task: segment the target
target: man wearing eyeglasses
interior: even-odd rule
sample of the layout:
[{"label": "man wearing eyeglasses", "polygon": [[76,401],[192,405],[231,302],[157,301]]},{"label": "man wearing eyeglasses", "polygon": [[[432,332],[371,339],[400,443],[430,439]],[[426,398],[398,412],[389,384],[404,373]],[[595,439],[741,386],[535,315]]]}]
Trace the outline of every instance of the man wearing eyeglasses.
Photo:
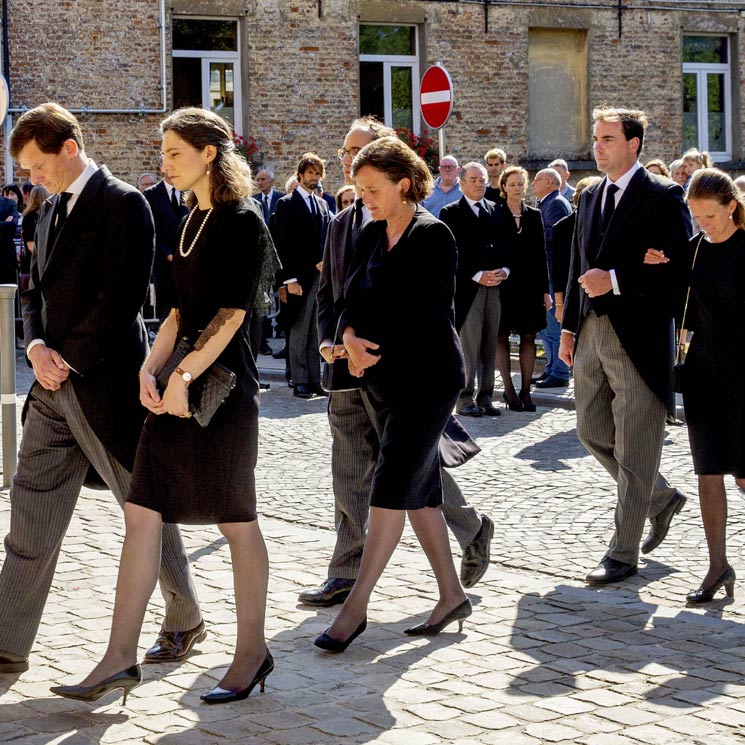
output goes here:
[{"label": "man wearing eyeglasses", "polygon": [[451,155],[447,155],[440,161],[438,170],[440,175],[436,180],[432,194],[422,202],[422,206],[434,216],[439,217],[440,211],[444,206],[458,201],[462,196],[459,180],[460,168],[457,159]]}]

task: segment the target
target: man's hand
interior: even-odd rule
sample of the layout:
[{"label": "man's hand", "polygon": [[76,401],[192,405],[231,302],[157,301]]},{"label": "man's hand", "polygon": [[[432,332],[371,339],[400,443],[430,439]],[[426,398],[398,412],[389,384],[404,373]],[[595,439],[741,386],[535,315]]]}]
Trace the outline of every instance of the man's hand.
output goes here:
[{"label": "man's hand", "polygon": [[316,269],[320,272],[321,272],[323,265],[323,261],[319,261],[316,265]]},{"label": "man's hand", "polygon": [[379,354],[371,354],[370,351],[374,351],[380,349],[378,344],[357,336],[354,332],[348,329],[343,333],[344,346],[349,356],[349,368],[353,375],[357,375],[357,371],[361,371],[358,377],[361,377],[362,371],[378,363],[381,358]]},{"label": "man's hand", "polygon": [[585,274],[580,276],[578,281],[589,297],[593,298],[604,295],[613,290],[610,272],[596,268],[588,270]]},{"label": "man's hand", "polygon": [[173,260],[173,254],[169,254],[166,256],[166,260],[170,262],[174,261]]},{"label": "man's hand", "polygon": [[485,286],[498,286],[505,277],[506,276],[502,270],[483,270],[478,284]]},{"label": "man's hand", "polygon": [[284,286],[279,287],[278,290],[278,295],[280,302],[285,303],[287,303],[287,291],[286,286],[282,285]]},{"label": "man's hand", "polygon": [[543,297],[544,307],[547,312],[550,311],[553,306],[553,301],[550,293],[544,293]]},{"label": "man's hand", "polygon": [[69,377],[70,369],[57,352],[42,344],[37,344],[29,351],[28,356],[33,368],[34,374],[37,380],[43,388],[54,391],[59,389],[62,383]]},{"label": "man's hand", "polygon": [[656,265],[669,263],[669,258],[665,257],[664,251],[651,248],[646,251],[643,263],[650,265]]},{"label": "man's hand", "polygon": [[574,363],[575,338],[573,334],[561,332],[559,351],[559,357],[567,366],[572,367]]},{"label": "man's hand", "polygon": [[302,288],[300,284],[296,282],[290,282],[285,285],[288,293],[293,295],[302,296],[303,292]]}]

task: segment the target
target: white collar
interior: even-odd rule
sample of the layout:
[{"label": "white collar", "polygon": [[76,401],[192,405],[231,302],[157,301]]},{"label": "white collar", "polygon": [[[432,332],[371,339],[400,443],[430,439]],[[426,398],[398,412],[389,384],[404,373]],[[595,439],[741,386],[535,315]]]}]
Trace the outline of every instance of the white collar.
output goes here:
[{"label": "white collar", "polygon": [[76,195],[80,195],[87,183],[98,169],[98,167],[93,160],[89,160],[87,166],[81,173],[64,191]]}]

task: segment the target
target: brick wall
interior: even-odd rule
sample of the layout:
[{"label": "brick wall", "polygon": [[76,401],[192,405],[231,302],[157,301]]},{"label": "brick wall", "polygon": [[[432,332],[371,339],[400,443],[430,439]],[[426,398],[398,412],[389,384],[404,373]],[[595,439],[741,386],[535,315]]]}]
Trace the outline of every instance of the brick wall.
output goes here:
[{"label": "brick wall", "polygon": [[[405,0],[321,0],[306,0],[168,0],[167,30],[172,13],[232,17],[240,23],[243,53],[243,132],[257,137],[261,160],[275,167],[278,183],[289,177],[300,154],[312,149],[328,160],[327,187],[339,185],[342,171],[334,156],[349,123],[358,113],[357,29],[359,21],[418,23],[421,69],[435,62],[444,63],[453,77],[456,95],[454,111],[447,128],[448,147],[461,159],[479,157],[492,146],[502,146],[512,159],[530,163],[528,121],[528,33],[530,28],[586,28],[589,41],[589,108],[604,101],[645,108],[652,121],[645,154],[671,160],[681,148],[681,37],[683,32],[732,34],[737,54],[732,67],[745,57],[744,22],[737,13],[659,11],[645,8],[625,11],[620,39],[615,2],[606,9],[491,6],[486,20],[483,4]],[[56,4],[9,2],[11,106],[28,108],[50,98],[72,108],[156,109],[161,106],[159,0],[63,0]],[[89,154],[132,183],[141,171],[156,170],[158,150],[157,124],[163,115],[155,114],[81,114]],[[743,159],[741,101],[745,93],[745,77],[733,71],[739,91],[735,99],[735,160]],[[170,87],[170,50],[168,46],[167,73]]]}]

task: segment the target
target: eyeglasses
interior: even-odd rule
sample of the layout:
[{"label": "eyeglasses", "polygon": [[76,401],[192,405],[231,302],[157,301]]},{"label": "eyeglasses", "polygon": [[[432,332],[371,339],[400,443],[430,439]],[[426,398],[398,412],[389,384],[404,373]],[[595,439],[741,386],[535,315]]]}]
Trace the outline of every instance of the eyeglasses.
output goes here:
[{"label": "eyeglasses", "polygon": [[440,165],[439,168],[441,170],[453,170],[457,168],[456,166],[452,165]]},{"label": "eyeglasses", "polygon": [[361,148],[359,147],[353,147],[348,149],[341,148],[337,151],[337,155],[340,160],[344,160],[347,155],[351,157],[352,159],[360,152]]}]

